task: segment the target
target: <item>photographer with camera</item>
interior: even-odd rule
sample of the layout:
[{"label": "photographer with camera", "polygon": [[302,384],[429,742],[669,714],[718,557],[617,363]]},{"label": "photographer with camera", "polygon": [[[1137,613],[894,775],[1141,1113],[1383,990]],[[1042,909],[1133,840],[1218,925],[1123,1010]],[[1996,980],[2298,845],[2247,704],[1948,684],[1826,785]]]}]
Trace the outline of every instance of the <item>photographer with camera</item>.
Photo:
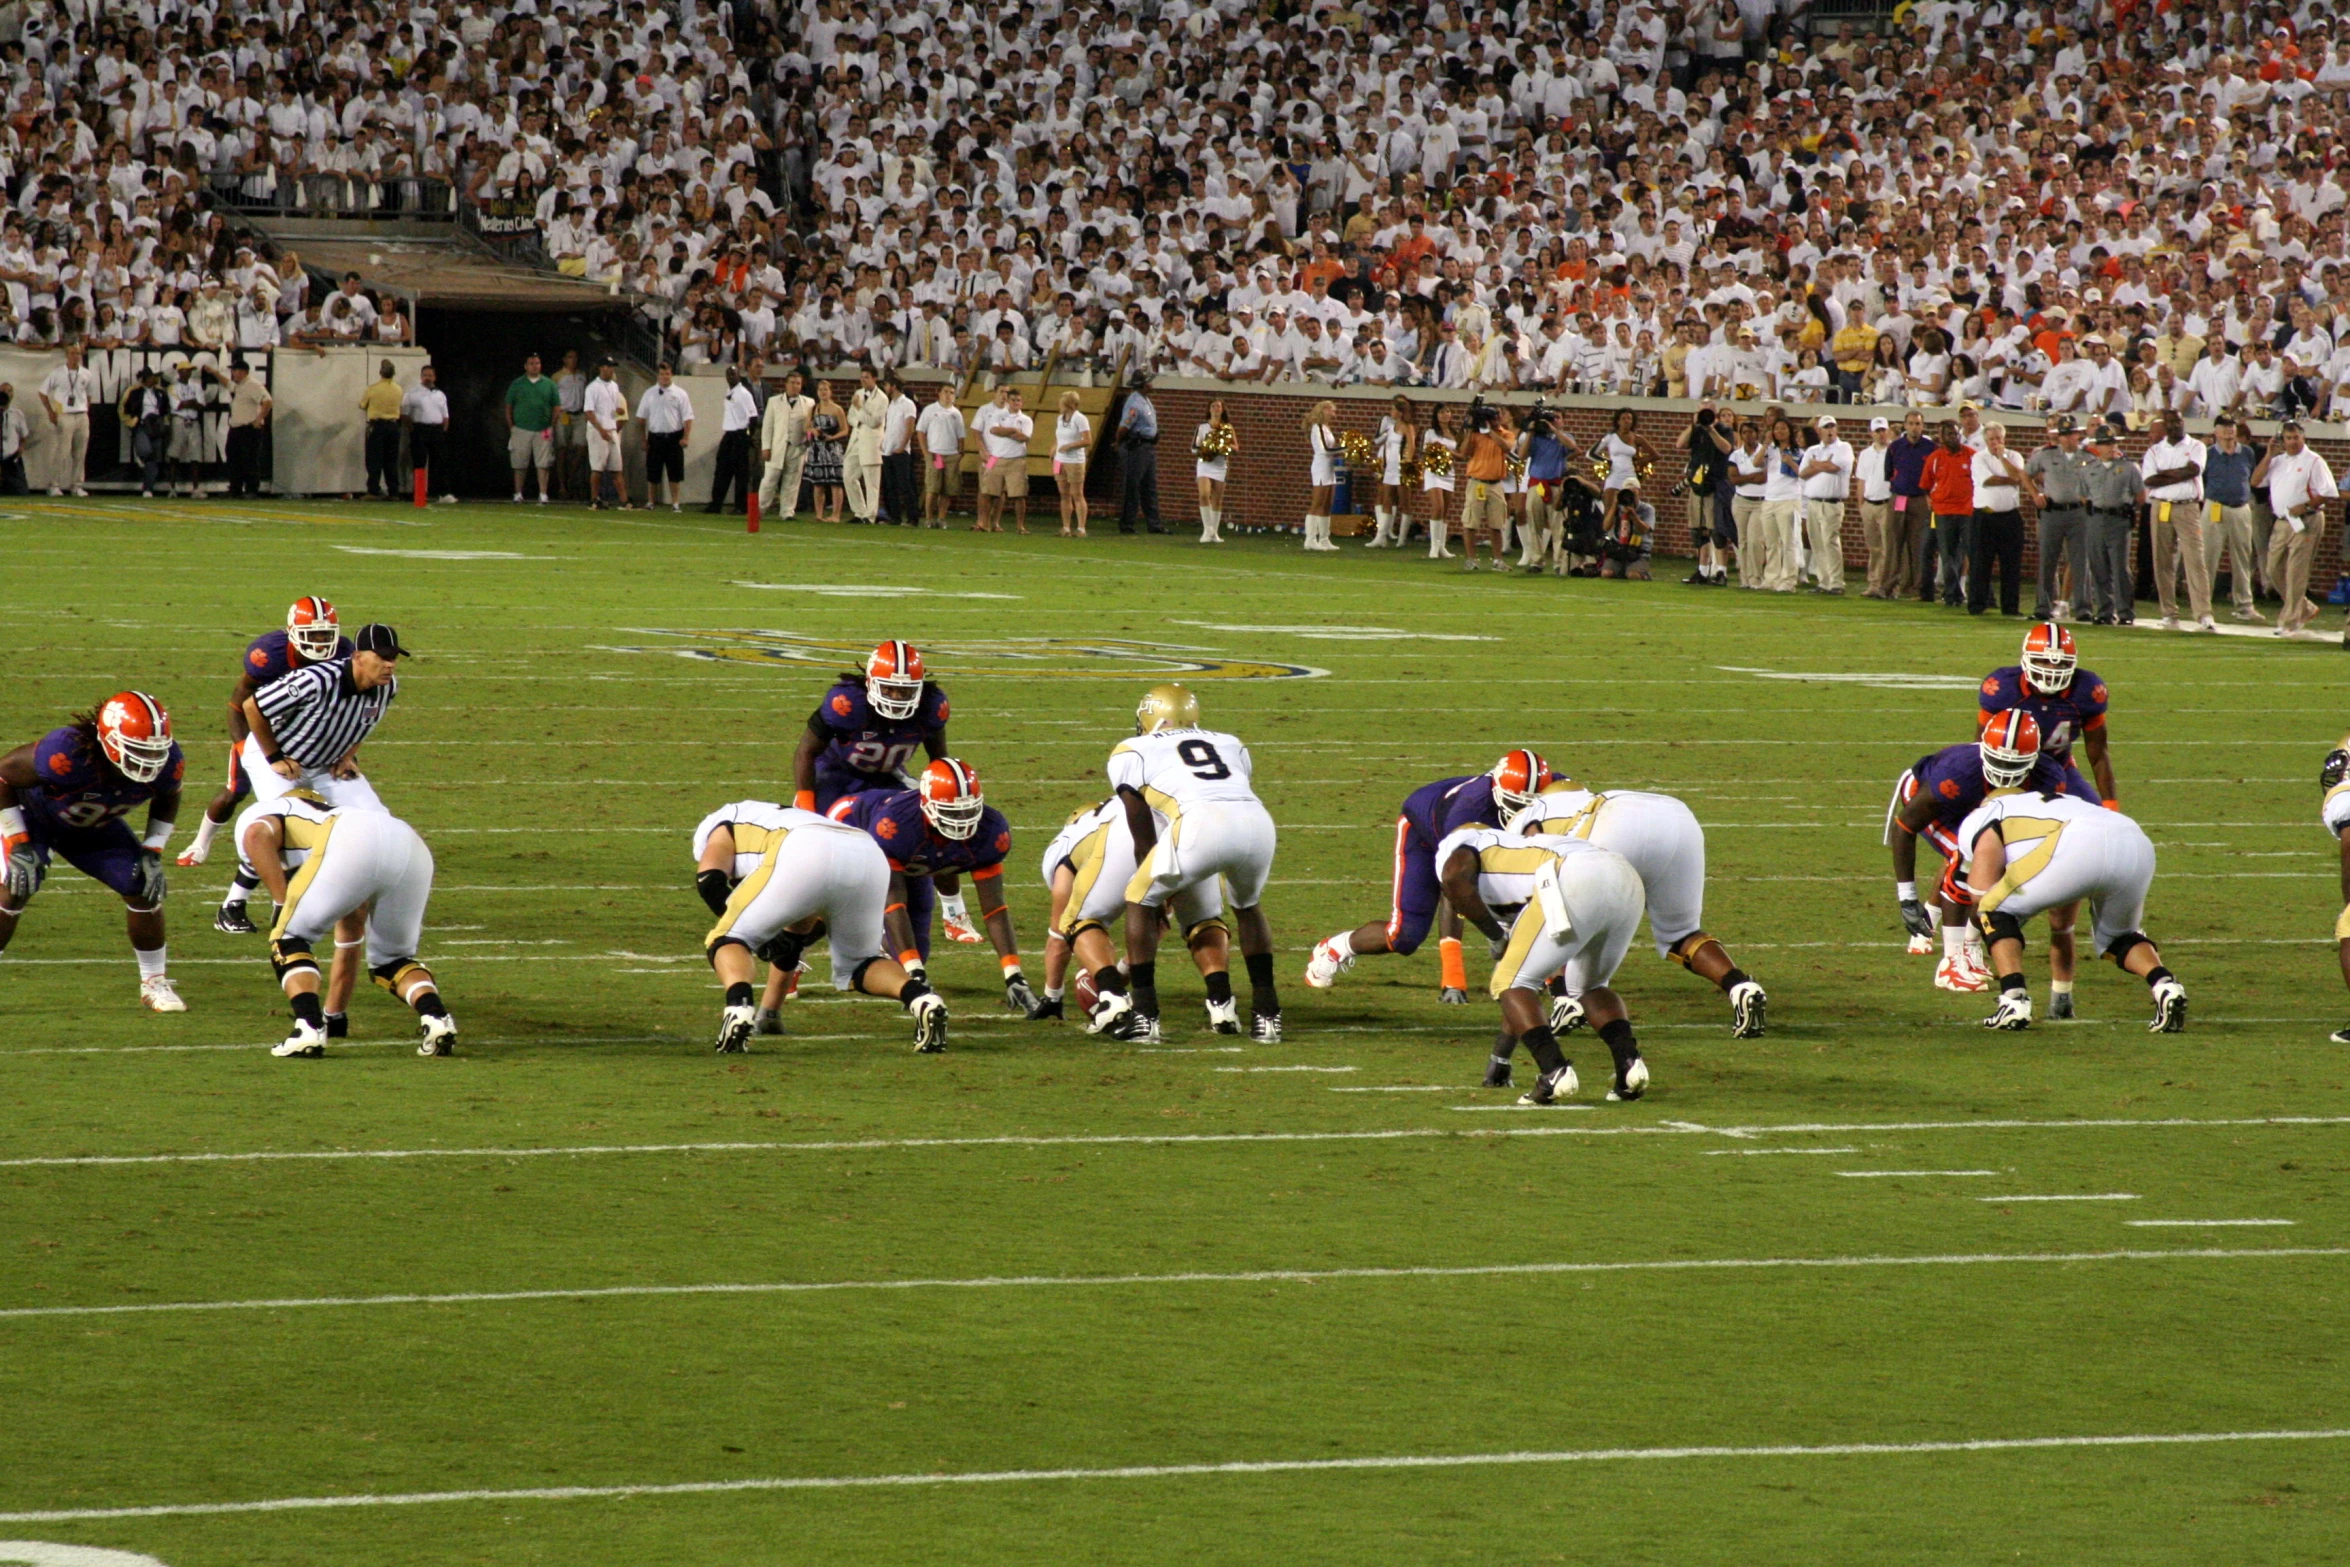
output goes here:
[{"label": "photographer with camera", "polygon": [[1474,400],[1468,414],[1468,428],[1459,447],[1458,465],[1464,485],[1460,527],[1465,548],[1463,571],[1477,570],[1477,546],[1481,537],[1489,538],[1494,569],[1503,569],[1501,558],[1502,542],[1508,521],[1508,508],[1503,490],[1514,433],[1502,412],[1488,405],[1481,396]]},{"label": "photographer with camera", "polygon": [[1676,438],[1675,447],[1687,455],[1688,522],[1697,568],[1683,581],[1687,585],[1727,586],[1729,578],[1722,552],[1737,540],[1731,515],[1729,459],[1736,445],[1710,398],[1702,402],[1691,426]]},{"label": "photographer with camera", "polygon": [[[1548,560],[1562,555],[1565,494],[1569,449],[1558,433],[1556,417],[1539,401],[1529,412],[1526,425],[1517,442],[1518,454],[1524,460],[1527,494],[1520,568],[1538,574]],[[1557,567],[1563,573],[1563,557]]]}]

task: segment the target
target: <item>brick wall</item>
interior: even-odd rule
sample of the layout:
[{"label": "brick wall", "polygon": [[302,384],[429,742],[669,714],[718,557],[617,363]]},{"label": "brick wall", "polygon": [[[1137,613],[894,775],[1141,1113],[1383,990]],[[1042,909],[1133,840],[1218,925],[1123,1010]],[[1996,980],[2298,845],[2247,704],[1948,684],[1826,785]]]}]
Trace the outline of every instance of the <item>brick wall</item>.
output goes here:
[{"label": "brick wall", "polygon": [[[1293,383],[1243,390],[1205,379],[1159,378],[1151,392],[1162,430],[1158,467],[1160,507],[1169,527],[1196,527],[1197,505],[1189,441],[1212,400],[1221,397],[1240,436],[1225,495],[1225,525],[1298,529],[1310,496],[1303,419],[1324,398],[1337,403],[1339,428],[1374,436],[1391,394],[1360,388],[1331,389]],[[1683,472],[1669,448],[1697,411],[1695,402],[1652,399],[1629,402],[1639,413],[1638,430],[1665,458],[1662,482],[1668,485]],[[1585,447],[1602,435],[1620,400],[1568,396],[1549,400],[1568,439]],[[1659,554],[1691,554],[1685,500],[1657,495]],[[1898,422],[1907,410],[1840,407],[1788,408],[1799,419],[1833,412],[1856,447],[1866,438],[1867,420],[1878,412]],[[2343,535],[2338,515],[2322,543],[2312,578],[2312,597],[2323,597],[2341,569]],[[1115,514],[1122,481],[1114,448],[1089,471],[1089,494],[1098,511],[1105,505]],[[2045,440],[2037,417],[2001,416],[2009,431],[2011,448],[2026,457]],[[2324,434],[2311,441],[2350,488],[2350,439]],[[1843,530],[1848,568],[1864,568],[1867,561],[1856,506],[1848,506]],[[1409,393],[1425,427],[1439,402],[1469,403],[1469,394],[1415,389]],[[2151,595],[2148,529],[2140,525],[2140,581]],[[2026,575],[2037,572],[2037,553],[2027,507]],[[2124,452],[2135,461],[2150,442],[2144,434],[2131,434],[2124,443]],[[1367,490],[1357,490],[1356,509],[1367,512],[1372,500]],[[1521,407],[1534,399],[1513,395],[1493,400]],[[2189,432],[2208,440],[2208,425],[2195,424]],[[2265,442],[2273,427],[2257,426]]]}]

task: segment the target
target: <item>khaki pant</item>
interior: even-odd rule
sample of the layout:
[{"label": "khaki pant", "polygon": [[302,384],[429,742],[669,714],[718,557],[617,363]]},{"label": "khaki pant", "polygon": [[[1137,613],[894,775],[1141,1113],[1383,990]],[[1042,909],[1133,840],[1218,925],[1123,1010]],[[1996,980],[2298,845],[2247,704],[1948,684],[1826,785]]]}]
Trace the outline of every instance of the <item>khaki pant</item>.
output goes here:
[{"label": "khaki pant", "polygon": [[1501,538],[1509,523],[1508,511],[1500,480],[1486,481],[1467,479],[1459,526],[1464,536],[1486,530]]},{"label": "khaki pant", "polygon": [[[1753,549],[1761,558],[1753,568],[1760,587],[1773,592],[1793,591],[1797,578],[1795,551],[1797,502],[1792,500],[1764,501],[1755,515]],[[1742,566],[1746,554],[1742,549]]]},{"label": "khaki pant", "polygon": [[1740,586],[1746,588],[1759,588],[1762,582],[1761,565],[1764,558],[1757,532],[1757,517],[1764,503],[1760,498],[1732,495],[1732,516],[1737,535],[1737,560]]},{"label": "khaki pant", "polygon": [[1558,527],[1559,512],[1540,489],[1529,489],[1526,496],[1524,519],[1520,529],[1522,547],[1520,566],[1538,568],[1546,562],[1552,551],[1553,536]]},{"label": "khaki pant", "polygon": [[796,518],[808,448],[804,445],[784,448],[764,465],[759,486],[759,503],[763,514],[780,519]]},{"label": "khaki pant", "polygon": [[2319,608],[2308,600],[2307,593],[2312,566],[2325,526],[2322,508],[2314,507],[2302,519],[2305,529],[2297,533],[2282,515],[2277,517],[2271,536],[2267,564],[2267,576],[2282,599],[2277,622],[2280,633],[2300,630],[2316,617]]},{"label": "khaki pant", "polygon": [[68,489],[81,487],[84,483],[90,424],[88,413],[67,412],[59,415],[56,425],[58,471],[52,481],[52,487]]},{"label": "khaki pant", "polygon": [[844,464],[844,485],[847,505],[852,516],[861,521],[872,522],[879,511],[881,463],[877,454],[871,461],[851,461]]},{"label": "khaki pant", "polygon": [[2182,569],[2185,577],[2191,617],[2199,621],[2210,616],[2211,575],[2204,548],[2204,503],[2200,501],[2152,502],[2152,566],[2160,612],[2166,620],[2176,618],[2175,590]]},{"label": "khaki pant", "polygon": [[2230,593],[2240,618],[2245,618],[2255,611],[2255,578],[2260,557],[2253,538],[2253,509],[2248,505],[2234,506],[2207,501],[2203,541],[2206,582],[2215,581],[2224,547],[2230,564]]},{"label": "khaki pant", "polygon": [[1894,596],[1902,565],[1902,538],[1894,526],[1896,518],[1889,497],[1882,501],[1862,500],[1858,505],[1868,559],[1866,595],[1882,599]]},{"label": "khaki pant", "polygon": [[1845,586],[1842,527],[1847,502],[1832,499],[1812,498],[1805,502],[1806,520],[1805,525],[1810,570],[1821,591],[1842,592]]}]

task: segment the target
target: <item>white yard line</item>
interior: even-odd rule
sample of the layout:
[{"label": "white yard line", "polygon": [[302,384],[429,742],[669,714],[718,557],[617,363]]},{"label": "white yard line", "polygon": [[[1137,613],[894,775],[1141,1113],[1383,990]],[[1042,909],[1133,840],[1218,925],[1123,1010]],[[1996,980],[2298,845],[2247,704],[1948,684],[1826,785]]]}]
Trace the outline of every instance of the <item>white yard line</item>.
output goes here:
[{"label": "white yard line", "polygon": [[1843,1178],[1899,1178],[1986,1177],[1995,1176],[2006,1172],[1987,1169],[1953,1169],[1949,1170],[1839,1171],[1833,1173]]},{"label": "white yard line", "polygon": [[1220,1073],[1352,1073],[1360,1069],[1352,1065],[1276,1065],[1272,1066],[1221,1066],[1213,1069]]},{"label": "white yard line", "polygon": [[1049,1289],[1285,1282],[1316,1283],[1351,1281],[1695,1272],[1752,1272],[1930,1267],[2016,1266],[2187,1260],[2329,1259],[2350,1257],[2349,1247],[2110,1249],[2100,1251],[1639,1260],[1468,1265],[1273,1269],[1106,1275],[1040,1275],[610,1286],[557,1289],[266,1298],[0,1308],[0,1319],[75,1318],[164,1314],[515,1303],[532,1301],[954,1290]]},{"label": "white yard line", "polygon": [[1723,1445],[1203,1462],[1105,1467],[759,1478],[618,1485],[480,1489],[0,1512],[0,1523],[69,1523],[155,1517],[220,1515],[488,1502],[555,1501],[744,1493],[956,1486],[1282,1474],[1390,1471],[1603,1463],[1901,1456],[2338,1440],[2350,1438],[2350,1428],[2092,1435],[1804,1445]]},{"label": "white yard line", "polygon": [[2103,1193],[2099,1194],[2065,1194],[1984,1196],[1974,1199],[1984,1203],[2052,1203],[2075,1202],[2107,1202],[2140,1200],[2138,1194],[2124,1193]]},{"label": "white yard line", "polygon": [[1860,1150],[1852,1147],[1833,1147],[1827,1148],[1775,1149],[1723,1149],[1707,1151],[1706,1157],[1743,1156],[1806,1155],[1810,1156],[1851,1154]]},{"label": "white yard line", "polygon": [[2297,1221],[2272,1218],[2251,1218],[2247,1219],[2212,1219],[2198,1220],[2176,1219],[2146,1219],[2123,1221],[2130,1227],[2224,1228],[2243,1227],[2292,1227]]}]

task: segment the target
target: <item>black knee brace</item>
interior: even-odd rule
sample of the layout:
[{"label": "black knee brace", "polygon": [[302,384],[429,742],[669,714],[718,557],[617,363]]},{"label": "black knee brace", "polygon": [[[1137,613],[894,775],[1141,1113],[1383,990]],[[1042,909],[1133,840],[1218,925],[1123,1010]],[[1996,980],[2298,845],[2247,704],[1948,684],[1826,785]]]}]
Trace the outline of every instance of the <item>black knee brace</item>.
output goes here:
[{"label": "black knee brace", "polygon": [[2022,945],[2025,941],[2022,923],[2018,918],[2003,910],[1987,914],[1977,911],[1976,925],[1987,941],[2013,940]]},{"label": "black knee brace", "polygon": [[851,989],[863,994],[863,979],[871,967],[882,960],[879,956],[861,961],[854,969],[851,976]]},{"label": "black knee brace", "polygon": [[714,966],[716,955],[719,949],[730,945],[742,947],[747,951],[752,950],[747,942],[735,935],[727,934],[706,942],[705,958]]},{"label": "black knee brace", "polygon": [[2105,955],[2119,966],[2126,966],[2127,959],[2136,948],[2142,945],[2152,946],[2151,940],[2142,932],[2134,930],[2114,940],[2105,950]]},{"label": "black knee brace", "polygon": [[1230,927],[1221,916],[1210,916],[1186,928],[1185,933],[1187,944],[1195,941],[1208,932],[1221,932],[1230,938]]},{"label": "black knee brace", "polygon": [[318,966],[311,953],[311,943],[299,937],[285,937],[271,941],[271,963],[275,974],[281,983],[290,974],[303,971],[317,974]]}]

